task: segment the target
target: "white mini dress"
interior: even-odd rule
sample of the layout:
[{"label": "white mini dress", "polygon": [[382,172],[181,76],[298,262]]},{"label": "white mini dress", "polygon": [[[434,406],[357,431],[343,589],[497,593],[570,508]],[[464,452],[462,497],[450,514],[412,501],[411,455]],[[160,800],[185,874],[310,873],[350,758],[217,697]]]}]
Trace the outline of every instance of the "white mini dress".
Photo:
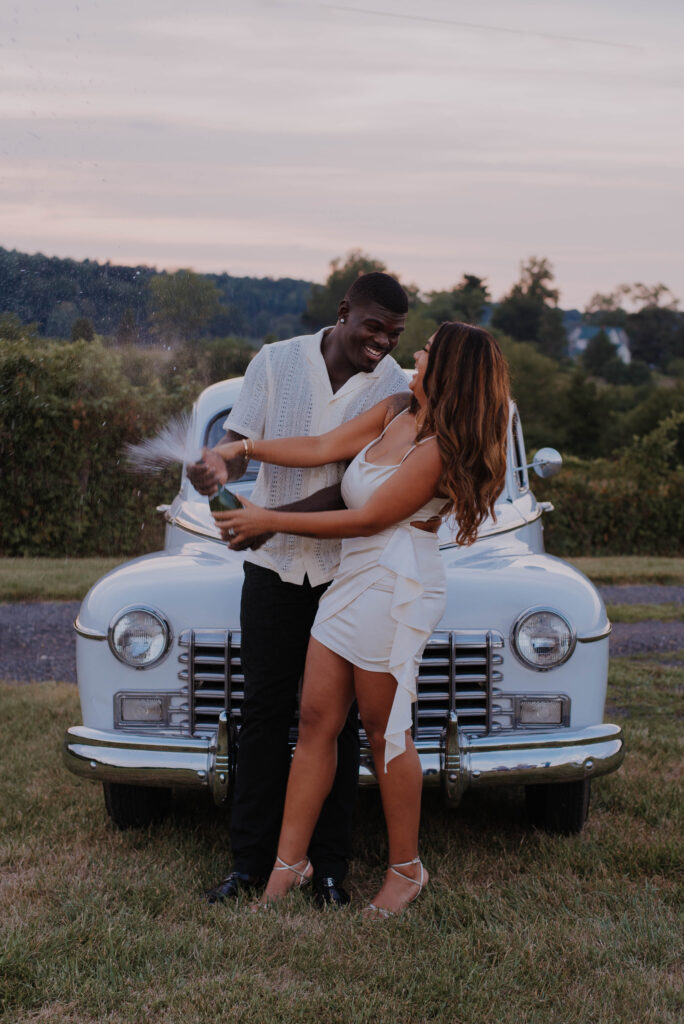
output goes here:
[{"label": "white mini dress", "polygon": [[[416,699],[416,681],[421,655],[432,632],[442,617],[446,600],[446,577],[436,534],[411,526],[411,522],[426,521],[439,514],[445,505],[445,498],[434,498],[405,520],[371,536],[342,539],[340,566],[331,585],[322,597],[312,630],[315,639],[356,666],[370,671],[391,673],[398,683],[385,733],[385,770],[392,759],[405,751],[405,731],[411,728],[411,705]],[[366,460],[366,452],[381,438],[377,438],[366,446],[350,464],[342,480],[342,496],[348,508],[361,508],[380,485],[387,481],[417,446],[412,446],[398,465],[379,465]]]}]

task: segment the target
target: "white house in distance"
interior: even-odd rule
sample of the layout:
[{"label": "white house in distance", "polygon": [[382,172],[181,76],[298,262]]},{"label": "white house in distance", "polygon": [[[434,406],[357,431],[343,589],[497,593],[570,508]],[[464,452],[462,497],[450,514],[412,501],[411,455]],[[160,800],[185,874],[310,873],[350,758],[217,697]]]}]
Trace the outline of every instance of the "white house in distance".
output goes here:
[{"label": "white house in distance", "polygon": [[576,358],[582,354],[586,348],[589,341],[600,331],[604,331],[606,335],[615,348],[617,357],[626,365],[631,364],[631,355],[628,336],[623,327],[576,325],[568,331],[568,351],[571,358]]}]

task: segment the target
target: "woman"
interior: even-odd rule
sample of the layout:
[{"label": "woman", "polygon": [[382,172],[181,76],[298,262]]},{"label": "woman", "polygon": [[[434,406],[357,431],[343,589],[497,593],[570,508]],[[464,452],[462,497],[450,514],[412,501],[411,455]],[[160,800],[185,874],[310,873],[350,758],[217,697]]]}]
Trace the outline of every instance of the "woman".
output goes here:
[{"label": "woman", "polygon": [[344,538],[339,571],[322,599],[312,631],[303,682],[298,741],[291,766],[277,859],[261,902],[270,902],[310,880],[313,871],[306,855],[309,839],[335,774],[336,740],[355,696],[372,751],[387,824],[390,862],[383,884],[365,913],[386,918],[416,899],[429,878],[417,855],[422,771],[411,737],[411,704],[416,698],[416,677],[421,654],[445,607],[445,577],[437,539],[430,526],[435,517],[453,513],[458,525],[457,542],[472,544],[480,523],[490,513],[504,484],[509,391],[507,365],[495,340],[483,329],[460,323],[446,323],[414,357],[417,371],[409,386],[413,394],[408,408],[388,421],[390,399],[323,436],[256,441],[246,440],[216,447],[227,460],[240,452],[265,462],[300,467],[352,459],[341,484],[346,510],[296,514],[265,509],[246,501],[244,509],[214,515],[223,537],[235,544],[264,533],[277,531],[307,536]]}]

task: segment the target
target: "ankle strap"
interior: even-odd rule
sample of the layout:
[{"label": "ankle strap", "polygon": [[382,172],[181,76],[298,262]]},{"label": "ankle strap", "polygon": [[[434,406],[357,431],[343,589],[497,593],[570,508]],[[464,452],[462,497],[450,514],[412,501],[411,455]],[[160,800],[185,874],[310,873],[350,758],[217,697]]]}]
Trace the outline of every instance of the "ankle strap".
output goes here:
[{"label": "ankle strap", "polygon": [[300,864],[305,860],[304,869],[300,870],[294,865],[287,864],[280,856],[277,856],[273,871],[280,871],[289,870],[303,879],[307,877],[306,872],[310,865],[310,861],[308,857],[304,857],[295,863]]},{"label": "ankle strap", "polygon": [[[409,861],[403,862],[399,862],[389,866],[389,870],[399,877],[408,881],[416,885],[422,890],[424,882],[424,869],[419,856]],[[415,879],[401,871],[397,870],[399,868],[413,866],[417,864],[420,865],[420,872],[419,879]]]},{"label": "ankle strap", "polygon": [[396,868],[406,866],[410,866],[421,863],[419,855],[413,859],[409,861],[403,862],[397,862],[389,867],[391,868]]}]

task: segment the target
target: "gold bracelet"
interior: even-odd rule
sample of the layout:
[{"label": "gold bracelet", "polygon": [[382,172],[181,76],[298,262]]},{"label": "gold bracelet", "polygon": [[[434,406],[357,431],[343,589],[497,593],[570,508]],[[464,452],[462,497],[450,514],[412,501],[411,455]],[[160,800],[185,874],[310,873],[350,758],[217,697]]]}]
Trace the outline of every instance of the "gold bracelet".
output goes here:
[{"label": "gold bracelet", "polygon": [[254,449],[254,442],[251,438],[247,439],[243,438],[242,442],[244,450],[244,458],[249,459],[253,453]]}]

